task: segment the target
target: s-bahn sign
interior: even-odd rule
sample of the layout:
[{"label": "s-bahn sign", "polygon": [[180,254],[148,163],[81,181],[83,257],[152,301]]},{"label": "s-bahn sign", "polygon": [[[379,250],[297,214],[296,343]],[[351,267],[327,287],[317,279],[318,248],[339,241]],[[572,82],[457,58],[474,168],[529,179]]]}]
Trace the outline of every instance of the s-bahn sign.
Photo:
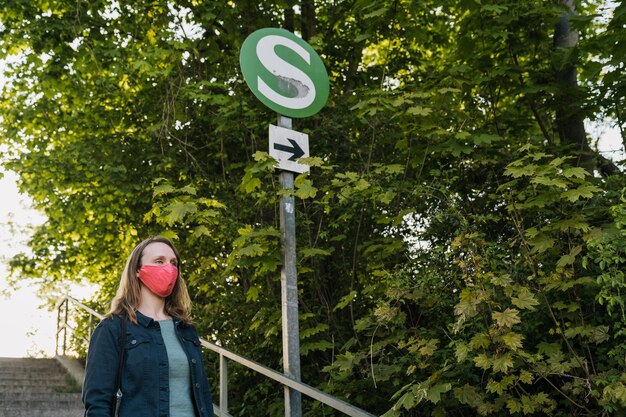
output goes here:
[{"label": "s-bahn sign", "polygon": [[240,50],[240,64],[244,79],[255,96],[264,104],[271,109],[282,115],[296,118],[302,118],[314,115],[324,106],[328,98],[329,88],[328,76],[324,65],[320,57],[308,43],[287,30],[275,28],[265,28],[256,31],[247,37]]}]

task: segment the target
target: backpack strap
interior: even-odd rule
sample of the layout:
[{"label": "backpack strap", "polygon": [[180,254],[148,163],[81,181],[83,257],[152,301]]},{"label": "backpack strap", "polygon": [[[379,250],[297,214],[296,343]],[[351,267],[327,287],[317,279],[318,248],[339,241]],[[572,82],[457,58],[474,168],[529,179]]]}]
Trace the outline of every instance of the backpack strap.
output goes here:
[{"label": "backpack strap", "polygon": [[111,416],[118,416],[118,410],[122,395],[121,390],[121,380],[124,356],[125,352],[125,345],[126,335],[127,321],[125,316],[119,315],[118,317],[120,321],[120,333],[118,338],[119,348],[119,353],[117,367],[115,386],[115,392],[113,400],[111,404]]}]

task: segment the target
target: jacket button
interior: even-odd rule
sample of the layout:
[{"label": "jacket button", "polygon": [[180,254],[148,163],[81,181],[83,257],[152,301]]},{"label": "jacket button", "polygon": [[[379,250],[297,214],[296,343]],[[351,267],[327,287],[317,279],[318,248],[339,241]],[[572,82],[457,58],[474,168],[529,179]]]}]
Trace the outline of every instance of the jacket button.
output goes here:
[{"label": "jacket button", "polygon": [[194,358],[191,360],[192,364],[196,364],[196,359]]},{"label": "jacket button", "polygon": [[137,342],[136,338],[135,340],[134,338],[131,342],[132,345],[135,345]]},{"label": "jacket button", "polygon": [[196,383],[195,386],[196,389],[199,389],[200,388],[200,384],[198,383]]}]

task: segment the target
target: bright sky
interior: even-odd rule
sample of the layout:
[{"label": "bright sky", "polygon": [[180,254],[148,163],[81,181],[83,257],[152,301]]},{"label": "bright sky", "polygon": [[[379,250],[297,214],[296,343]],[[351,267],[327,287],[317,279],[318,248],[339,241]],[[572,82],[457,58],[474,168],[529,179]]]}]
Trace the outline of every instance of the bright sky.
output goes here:
[{"label": "bright sky", "polygon": [[[0,357],[23,357],[27,356],[46,357],[55,355],[56,311],[49,311],[43,307],[44,301],[37,297],[35,288],[26,283],[17,289],[9,289],[6,280],[8,274],[7,259],[21,252],[29,252],[26,244],[34,227],[45,222],[45,216],[32,208],[30,198],[19,193],[17,186],[17,177],[15,173],[0,170],[5,175],[0,181],[0,194],[2,198],[0,205],[0,336],[3,341],[0,345]],[[94,292],[94,288],[75,285],[70,294],[79,299],[88,298]]]},{"label": "bright sky", "polygon": [[[25,284],[20,289],[9,289],[7,282],[8,269],[7,260],[18,253],[27,251],[26,244],[31,233],[33,227],[43,222],[45,218],[42,214],[31,208],[31,202],[28,197],[20,194],[17,187],[17,175],[12,172],[6,172],[0,168],[0,215],[0,335],[3,341],[0,345],[0,357],[51,356],[55,353],[55,342],[56,320],[54,313],[40,308],[43,303],[37,296],[34,289]],[[5,80],[3,76],[5,62],[0,61],[0,89],[4,84]],[[0,148],[0,152],[6,151]]]},{"label": "bright sky", "polygon": [[36,211],[30,208],[30,202],[28,198],[19,194],[16,183],[16,174],[9,172],[0,181],[0,194],[2,198],[0,205],[0,333],[4,342],[0,344],[0,357],[20,357],[29,355],[34,356],[49,355],[54,353],[54,336],[56,323],[51,313],[37,308],[42,304],[36,297],[32,288],[24,287],[16,291],[7,290],[6,278],[7,274],[6,259],[26,249],[26,244],[30,231],[29,225],[34,225],[42,223],[45,218]]}]

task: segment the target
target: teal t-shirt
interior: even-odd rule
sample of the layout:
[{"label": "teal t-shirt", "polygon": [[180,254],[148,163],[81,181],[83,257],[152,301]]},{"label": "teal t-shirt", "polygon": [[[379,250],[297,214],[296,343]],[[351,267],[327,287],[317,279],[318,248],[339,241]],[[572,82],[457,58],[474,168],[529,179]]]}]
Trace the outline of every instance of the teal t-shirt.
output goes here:
[{"label": "teal t-shirt", "polygon": [[161,332],[167,352],[169,364],[170,417],[195,417],[195,412],[192,404],[190,370],[187,357],[175,332],[173,320],[159,321]]}]

